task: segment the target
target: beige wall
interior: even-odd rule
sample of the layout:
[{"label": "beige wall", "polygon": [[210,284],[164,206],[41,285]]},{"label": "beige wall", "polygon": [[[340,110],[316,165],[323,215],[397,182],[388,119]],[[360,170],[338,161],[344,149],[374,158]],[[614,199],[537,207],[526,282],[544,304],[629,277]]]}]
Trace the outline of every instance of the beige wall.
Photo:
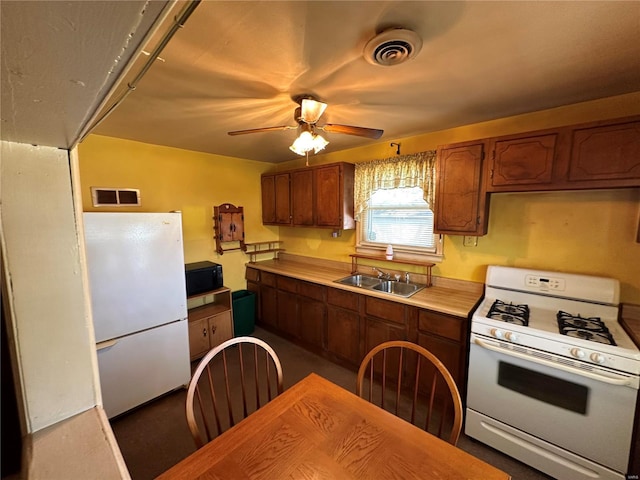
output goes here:
[{"label": "beige wall", "polygon": [[20,406],[24,414],[24,433],[32,433],[101,404],[93,328],[87,303],[86,278],[84,271],[81,232],[74,209],[73,170],[68,151],[54,148],[2,142],[0,166],[1,232],[3,273],[9,306],[8,325],[17,373]]},{"label": "beige wall", "polygon": [[[98,186],[142,188],[143,211],[182,210],[185,236],[185,258],[189,261],[208,259],[224,264],[226,282],[233,290],[244,288],[243,267],[248,257],[238,252],[216,256],[212,235],[211,206],[227,202],[245,206],[247,241],[281,239],[287,252],[347,262],[355,247],[355,231],[344,231],[340,237],[332,238],[330,230],[321,229],[261,226],[260,176],[263,172],[304,166],[304,159],[275,165],[144,144],[105,137],[91,136],[79,148],[84,210],[91,209],[89,186]],[[615,277],[622,282],[621,298],[625,302],[640,304],[640,244],[635,242],[640,204],[640,189],[629,189],[492,195],[488,235],[479,238],[477,247],[465,247],[458,236],[444,236],[444,260],[434,267],[434,275],[483,282],[487,265],[494,264],[564,271]],[[402,154],[434,149],[443,144],[631,115],[640,113],[640,92],[631,94],[401,139],[389,140],[402,143]],[[309,161],[314,164],[340,161],[357,162],[394,156],[395,151],[386,140],[363,148],[314,156]],[[411,271],[421,271],[419,267],[406,267]]]}]

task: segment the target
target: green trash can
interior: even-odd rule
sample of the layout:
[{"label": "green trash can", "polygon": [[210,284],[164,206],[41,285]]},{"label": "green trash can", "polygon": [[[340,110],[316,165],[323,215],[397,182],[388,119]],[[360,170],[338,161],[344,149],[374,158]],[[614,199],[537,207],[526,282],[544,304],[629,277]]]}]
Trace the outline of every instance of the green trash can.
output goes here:
[{"label": "green trash can", "polygon": [[255,326],[255,293],[247,290],[241,290],[232,292],[232,300],[234,332],[235,337],[250,335],[254,332]]}]

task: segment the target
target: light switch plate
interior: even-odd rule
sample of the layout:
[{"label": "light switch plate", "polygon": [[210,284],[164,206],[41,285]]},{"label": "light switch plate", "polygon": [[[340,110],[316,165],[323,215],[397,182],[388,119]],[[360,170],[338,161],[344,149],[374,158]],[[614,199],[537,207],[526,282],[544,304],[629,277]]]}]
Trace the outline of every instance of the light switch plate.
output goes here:
[{"label": "light switch plate", "polygon": [[466,247],[474,247],[478,245],[478,237],[476,236],[464,236],[463,239],[463,245]]}]

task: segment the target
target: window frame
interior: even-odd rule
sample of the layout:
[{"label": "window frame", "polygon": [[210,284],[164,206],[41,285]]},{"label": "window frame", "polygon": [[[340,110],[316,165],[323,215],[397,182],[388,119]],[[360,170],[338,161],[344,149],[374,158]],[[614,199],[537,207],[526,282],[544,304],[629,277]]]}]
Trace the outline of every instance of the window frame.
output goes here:
[{"label": "window frame", "polygon": [[[394,259],[400,260],[427,261],[432,261],[439,262],[443,260],[443,235],[434,233],[434,248],[402,245],[392,243],[394,254]],[[383,255],[388,244],[368,241],[366,240],[365,223],[362,219],[367,215],[369,207],[367,206],[356,221],[356,253],[370,255]],[[433,216],[436,213],[430,208]]]}]

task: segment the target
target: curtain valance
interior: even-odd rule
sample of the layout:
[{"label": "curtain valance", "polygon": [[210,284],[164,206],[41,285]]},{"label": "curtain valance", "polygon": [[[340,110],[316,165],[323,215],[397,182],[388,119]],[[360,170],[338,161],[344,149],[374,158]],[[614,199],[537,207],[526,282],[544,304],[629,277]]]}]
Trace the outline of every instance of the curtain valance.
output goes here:
[{"label": "curtain valance", "polygon": [[431,150],[408,155],[403,155],[390,158],[359,163],[355,165],[354,207],[357,219],[365,208],[368,200],[373,192],[382,189],[421,187],[424,193],[424,198],[431,210],[435,209],[434,201],[435,187],[435,166],[436,150]]}]

